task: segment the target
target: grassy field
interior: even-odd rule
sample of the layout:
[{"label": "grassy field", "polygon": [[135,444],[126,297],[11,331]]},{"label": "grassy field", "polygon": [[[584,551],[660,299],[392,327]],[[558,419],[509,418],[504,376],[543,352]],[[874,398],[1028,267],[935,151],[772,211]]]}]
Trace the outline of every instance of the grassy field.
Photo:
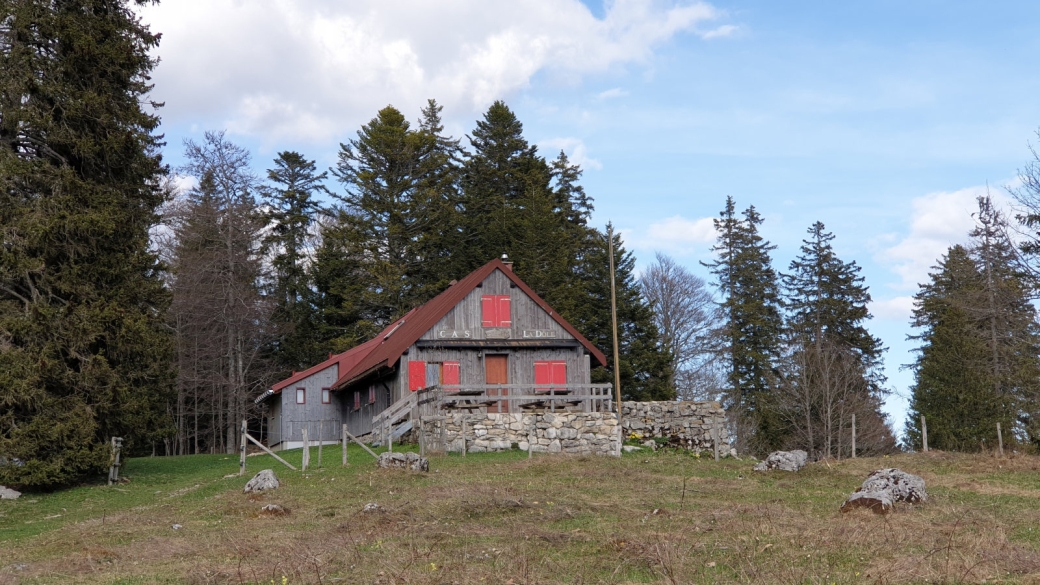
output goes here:
[{"label": "grassy field", "polygon": [[[288,470],[267,456],[249,457],[247,477],[223,478],[237,471],[237,457],[226,455],[132,459],[124,470],[130,481],[114,487],[87,486],[0,503],[0,583],[461,583],[939,583],[977,582],[1040,583],[1040,457],[1004,458],[936,453],[815,463],[796,474],[751,472],[751,461],[719,461],[672,452],[626,454],[623,458],[542,456],[530,460],[521,452],[431,458],[430,474],[376,470],[371,456],[351,447],[351,466],[339,467],[340,450],[325,450],[325,467],[302,474]],[[875,468],[894,466],[925,477],[931,499],[921,506],[902,505],[885,517],[863,510],[841,515],[837,507]],[[275,469],[284,487],[260,497],[241,493],[245,480],[262,467]],[[286,516],[264,515],[260,508],[274,502],[290,510]],[[379,504],[379,511],[362,512],[367,503]],[[301,458],[298,451],[286,455],[294,464]]]}]

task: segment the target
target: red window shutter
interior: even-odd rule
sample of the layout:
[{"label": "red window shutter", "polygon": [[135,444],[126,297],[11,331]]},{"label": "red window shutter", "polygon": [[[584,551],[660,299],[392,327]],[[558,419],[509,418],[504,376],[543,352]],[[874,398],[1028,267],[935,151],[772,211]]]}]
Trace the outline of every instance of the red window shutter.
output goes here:
[{"label": "red window shutter", "polygon": [[374,387],[370,387],[369,392],[369,402],[370,404],[374,404],[376,399],[376,392]]},{"label": "red window shutter", "polygon": [[551,362],[552,378],[552,384],[566,385],[567,381],[567,371],[566,362],[562,361]]},{"label": "red window shutter", "polygon": [[422,361],[409,361],[409,391],[415,391],[426,387],[426,363]]},{"label": "red window shutter", "polygon": [[460,385],[460,366],[459,362],[446,362],[443,363],[442,372],[442,384],[447,385]]},{"label": "red window shutter", "polygon": [[361,398],[360,391],[356,391],[354,394],[354,409],[356,410],[361,408]]},{"label": "red window shutter", "polygon": [[510,297],[507,295],[502,295],[497,298],[497,326],[502,327],[511,327],[511,308]]},{"label": "red window shutter", "polygon": [[489,295],[484,295],[481,297],[482,319],[482,327],[496,327],[497,321],[495,296]]},{"label": "red window shutter", "polygon": [[548,385],[552,383],[552,373],[551,362],[545,361],[534,361],[535,381],[535,385]]}]

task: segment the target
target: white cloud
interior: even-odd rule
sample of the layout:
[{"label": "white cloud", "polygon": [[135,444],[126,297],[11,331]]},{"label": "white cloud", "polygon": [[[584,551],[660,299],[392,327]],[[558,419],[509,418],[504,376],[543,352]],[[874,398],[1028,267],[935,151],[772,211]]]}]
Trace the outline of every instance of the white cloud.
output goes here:
[{"label": "white cloud", "polygon": [[237,132],[271,141],[286,138],[324,142],[373,117],[377,109],[391,102],[404,111],[416,110],[432,96],[451,110],[472,113],[527,86],[542,70],[572,80],[621,65],[646,62],[657,45],[685,31],[706,38],[728,33],[725,26],[702,32],[698,26],[720,19],[723,14],[708,3],[679,0],[616,0],[608,4],[604,18],[597,18],[578,0],[518,0],[514,2],[390,0],[358,0],[332,3],[321,0],[180,0],[140,9],[146,22],[163,35],[158,53],[163,59],[155,73],[155,99],[166,101],[165,118],[178,122],[222,123]]},{"label": "white cloud", "polygon": [[714,219],[710,217],[691,220],[678,215],[651,223],[646,230],[627,229],[622,231],[626,243],[635,249],[667,251],[678,254],[684,254],[703,251],[704,245],[715,240]]},{"label": "white cloud", "polygon": [[736,26],[727,24],[701,34],[701,37],[706,40],[717,38],[723,38],[732,36],[740,29]]},{"label": "white cloud", "polygon": [[537,144],[541,150],[541,155],[545,157],[550,161],[555,158],[561,150],[565,152],[571,163],[579,165],[583,169],[589,169],[600,170],[604,167],[601,162],[588,156],[587,149],[583,141],[577,138],[569,137],[564,138],[555,138],[542,141]]},{"label": "white cloud", "polygon": [[936,192],[912,200],[912,215],[909,234],[892,246],[885,249],[878,255],[878,261],[888,263],[901,280],[894,287],[900,290],[916,290],[919,284],[927,281],[929,272],[951,245],[965,243],[974,224],[972,214],[977,211],[977,197],[989,194],[998,206],[1007,209],[1009,204],[1001,189],[990,189],[985,186],[977,186],[950,192]]},{"label": "white cloud", "polygon": [[913,308],[913,298],[910,296],[901,296],[890,299],[874,300],[870,305],[870,310],[872,315],[876,318],[882,320],[889,320],[903,322],[908,322],[911,316]]},{"label": "white cloud", "polygon": [[603,100],[627,96],[629,93],[621,88],[614,88],[601,92],[597,95],[597,99]]}]

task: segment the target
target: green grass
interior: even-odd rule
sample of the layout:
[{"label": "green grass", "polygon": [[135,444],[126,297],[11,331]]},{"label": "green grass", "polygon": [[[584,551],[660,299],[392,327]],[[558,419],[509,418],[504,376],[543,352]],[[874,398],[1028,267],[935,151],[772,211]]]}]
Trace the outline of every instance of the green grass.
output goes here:
[{"label": "green grass", "polygon": [[[341,467],[339,447],[324,449],[325,468],[294,473],[266,455],[249,457],[246,477],[223,477],[238,472],[238,457],[225,455],[131,459],[125,468],[129,483],[80,487],[0,502],[0,583],[281,583],[392,583],[798,583],[1037,582],[1040,578],[1040,458],[1020,456],[1008,459],[938,453],[810,464],[798,474],[751,472],[751,462],[700,458],[676,452],[632,453],[621,458],[537,456],[531,461],[521,452],[432,457],[430,474],[377,470],[369,454],[351,446],[349,467]],[[902,505],[886,517],[863,511],[841,514],[837,508],[873,469],[894,466],[924,476],[931,498],[921,506]],[[245,481],[262,468],[274,469],[284,486],[260,497],[241,493]],[[287,516],[262,516],[260,507],[273,502],[290,509]],[[298,467],[299,450],[281,454]],[[381,512],[362,513],[368,502],[379,503]]]}]

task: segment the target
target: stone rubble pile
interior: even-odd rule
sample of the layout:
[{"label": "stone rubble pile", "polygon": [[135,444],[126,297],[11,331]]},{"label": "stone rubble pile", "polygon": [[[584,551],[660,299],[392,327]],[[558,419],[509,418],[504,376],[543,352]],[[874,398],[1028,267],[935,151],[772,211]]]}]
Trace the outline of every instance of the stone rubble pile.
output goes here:
[{"label": "stone rubble pile", "polygon": [[872,472],[860,487],[842,505],[840,509],[844,513],[857,508],[867,508],[879,514],[885,514],[891,511],[896,502],[921,503],[927,500],[926,486],[923,478],[903,471],[896,468],[886,468]]},{"label": "stone rubble pile", "polygon": [[377,462],[378,468],[391,469],[406,469],[416,471],[429,472],[429,463],[427,459],[411,452],[406,453],[396,452],[384,452],[379,455]]},{"label": "stone rubble pile", "polygon": [[792,472],[796,472],[805,466],[808,456],[807,452],[800,450],[795,450],[791,451],[777,451],[772,453],[764,460],[755,465],[752,470],[762,472],[773,470],[778,470]]}]

